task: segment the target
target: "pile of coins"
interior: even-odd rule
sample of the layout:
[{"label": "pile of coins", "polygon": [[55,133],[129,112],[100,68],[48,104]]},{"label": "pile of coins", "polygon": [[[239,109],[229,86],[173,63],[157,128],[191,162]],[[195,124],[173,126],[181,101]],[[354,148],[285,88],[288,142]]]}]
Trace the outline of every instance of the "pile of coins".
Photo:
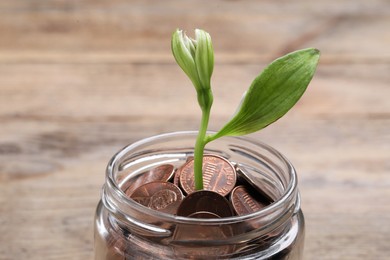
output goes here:
[{"label": "pile of coins", "polygon": [[195,191],[194,176],[194,162],[193,158],[189,158],[181,167],[177,168],[170,164],[164,164],[156,167],[130,180],[124,187],[124,191],[128,197],[140,204],[149,208],[162,212],[180,216],[195,218],[220,218],[245,215],[256,212],[272,203],[272,199],[265,192],[254,185],[242,170],[232,165],[229,161],[222,157],[215,155],[205,155],[203,159],[203,177],[204,189],[200,191]]}]

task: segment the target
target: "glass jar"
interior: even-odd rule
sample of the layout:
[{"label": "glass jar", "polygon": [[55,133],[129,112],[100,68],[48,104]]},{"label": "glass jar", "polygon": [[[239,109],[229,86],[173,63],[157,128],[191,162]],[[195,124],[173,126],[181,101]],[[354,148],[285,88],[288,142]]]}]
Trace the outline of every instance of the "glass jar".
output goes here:
[{"label": "glass jar", "polygon": [[[296,172],[290,162],[276,150],[269,146],[247,138],[237,137],[224,137],[207,144],[205,153],[218,155],[227,159],[239,169],[245,169],[246,176],[253,185],[257,185],[272,198],[273,203],[258,211],[247,215],[224,218],[214,218],[202,219],[177,216],[156,211],[143,206],[128,198],[123,191],[123,186],[133,178],[156,166],[168,163],[180,167],[193,152],[197,132],[177,132],[147,138],[121,149],[109,162],[106,173],[106,181],[103,187],[101,199],[97,207],[95,218],[95,260],[138,259],[301,259],[304,245],[304,219],[301,211]],[[217,232],[213,239],[205,238],[200,230],[205,228],[210,232]]]}]

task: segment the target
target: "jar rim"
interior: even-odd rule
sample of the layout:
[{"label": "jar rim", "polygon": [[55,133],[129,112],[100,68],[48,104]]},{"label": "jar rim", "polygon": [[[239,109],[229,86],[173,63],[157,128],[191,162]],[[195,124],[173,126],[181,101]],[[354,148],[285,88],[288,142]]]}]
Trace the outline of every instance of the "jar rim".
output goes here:
[{"label": "jar rim", "polygon": [[226,224],[240,222],[267,215],[283,207],[284,204],[292,197],[296,190],[297,184],[297,178],[295,169],[288,159],[278,151],[272,147],[266,144],[248,137],[227,136],[222,138],[232,139],[251,143],[264,149],[274,155],[283,163],[287,166],[289,177],[289,182],[281,196],[269,205],[262,209],[256,212],[244,215],[220,218],[215,218],[201,219],[185,217],[161,212],[142,206],[127,196],[115,180],[114,174],[114,170],[118,165],[120,159],[131,151],[136,149],[141,146],[158,140],[175,137],[188,137],[197,135],[197,131],[178,131],[151,136],[137,141],[126,146],[117,152],[112,158],[108,164],[106,170],[106,180],[113,189],[113,191],[120,200],[124,201],[131,207],[150,215],[158,215],[159,218],[178,223],[189,224]]}]

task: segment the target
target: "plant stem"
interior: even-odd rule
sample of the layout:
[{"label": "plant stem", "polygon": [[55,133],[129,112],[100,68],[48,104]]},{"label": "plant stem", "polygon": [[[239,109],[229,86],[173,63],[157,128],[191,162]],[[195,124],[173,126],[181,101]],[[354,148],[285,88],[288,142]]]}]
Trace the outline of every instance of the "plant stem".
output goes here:
[{"label": "plant stem", "polygon": [[203,188],[203,178],[202,169],[203,161],[204,149],[207,142],[206,139],[206,135],[209,119],[210,113],[210,109],[206,108],[202,108],[202,115],[201,122],[196,142],[194,152],[194,167],[195,189],[198,190],[202,190]]}]

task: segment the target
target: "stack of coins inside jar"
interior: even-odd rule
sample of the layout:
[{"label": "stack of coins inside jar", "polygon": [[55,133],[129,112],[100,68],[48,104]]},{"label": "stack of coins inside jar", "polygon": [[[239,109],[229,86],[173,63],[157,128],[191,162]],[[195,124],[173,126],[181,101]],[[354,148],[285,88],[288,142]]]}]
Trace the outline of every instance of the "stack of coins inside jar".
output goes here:
[{"label": "stack of coins inside jar", "polygon": [[196,218],[220,218],[245,215],[256,212],[272,203],[272,198],[263,190],[258,185],[254,185],[243,169],[241,169],[222,157],[215,155],[205,155],[203,158],[203,190],[195,191],[194,172],[194,162],[193,158],[189,158],[181,167],[176,168],[170,164],[165,164],[157,166],[133,179],[127,183],[122,188],[127,196],[143,206],[162,212],[185,217]]},{"label": "stack of coins inside jar", "polygon": [[[203,190],[196,191],[194,180],[194,158],[190,156],[181,164],[160,164],[140,173],[121,183],[120,187],[127,197],[141,205],[159,212],[190,218],[205,219],[215,219],[246,215],[254,213],[273,203],[276,199],[267,186],[262,186],[261,181],[254,181],[254,176],[241,165],[236,164],[219,155],[208,154],[203,157]],[[260,250],[269,246],[273,239],[280,234],[283,230],[275,230],[263,237],[241,245],[218,245],[212,246],[207,242],[232,237],[237,233],[242,233],[244,230],[233,230],[229,227],[217,227],[197,225],[196,227],[183,225],[177,225],[170,240],[175,242],[202,241],[208,243],[206,247],[177,246],[171,245],[171,250],[180,255],[185,255],[189,259],[208,259],[223,255],[233,254],[237,256],[243,255]],[[134,252],[135,248],[129,248],[124,241],[117,237],[109,237],[110,248],[106,259],[115,260],[134,259],[134,255],[127,252]],[[141,251],[149,248],[149,244],[137,239]],[[290,250],[288,249],[278,253],[278,259],[283,259],[283,255]],[[122,226],[123,233],[130,235],[132,231]],[[149,256],[138,255],[136,259],[150,259]],[[253,229],[260,224],[248,223]]]}]

